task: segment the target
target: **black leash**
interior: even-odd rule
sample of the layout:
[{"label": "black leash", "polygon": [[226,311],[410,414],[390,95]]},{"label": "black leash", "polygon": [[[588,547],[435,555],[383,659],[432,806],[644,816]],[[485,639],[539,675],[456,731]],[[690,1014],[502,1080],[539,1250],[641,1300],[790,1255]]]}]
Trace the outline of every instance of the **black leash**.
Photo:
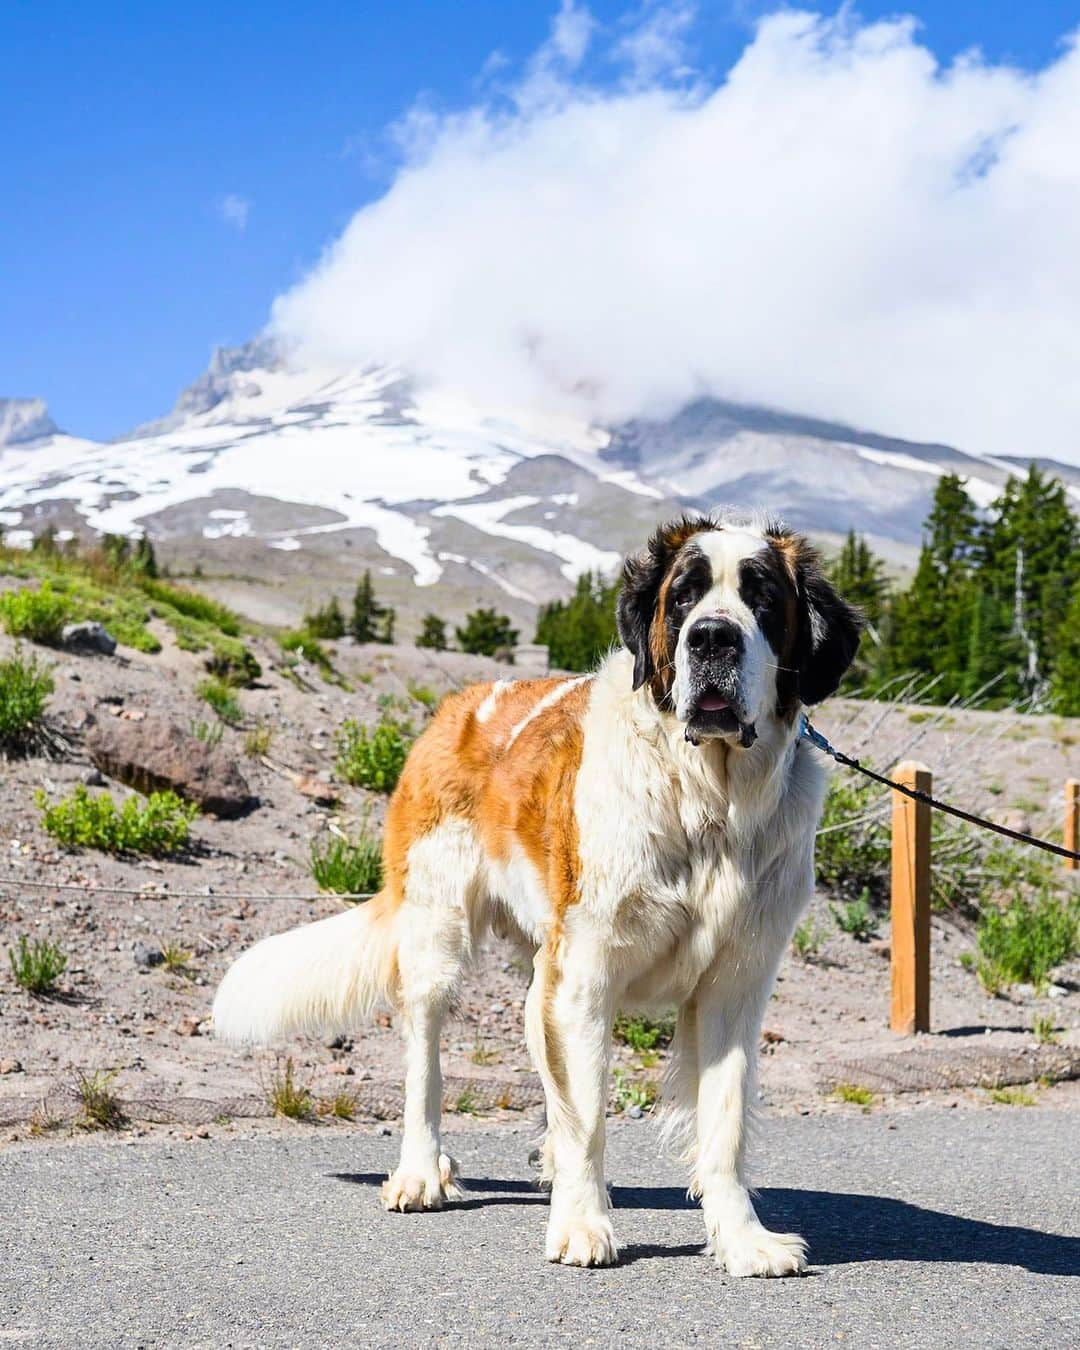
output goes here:
[{"label": "black leash", "polygon": [[1020,831],[1009,828],[946,803],[920,790],[911,788],[862,765],[859,760],[838,750],[819,732],[812,726],[804,714],[799,735],[843,766],[854,770],[877,782],[890,788],[913,800],[919,801],[954,817],[1024,844],[1030,845],[1069,860],[1080,861],[1080,853]]}]

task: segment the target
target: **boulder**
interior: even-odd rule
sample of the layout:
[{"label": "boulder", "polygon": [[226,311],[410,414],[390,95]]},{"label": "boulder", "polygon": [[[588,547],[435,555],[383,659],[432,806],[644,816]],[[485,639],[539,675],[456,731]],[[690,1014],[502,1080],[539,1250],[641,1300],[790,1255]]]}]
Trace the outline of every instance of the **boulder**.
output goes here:
[{"label": "boulder", "polygon": [[114,655],[117,645],[116,640],[100,622],[85,621],[66,625],[62,631],[62,641],[64,646],[72,650],[102,654],[108,656]]},{"label": "boulder", "polygon": [[170,789],[208,813],[223,818],[236,818],[258,805],[232,754],[221,746],[210,746],[170,719],[149,715],[140,723],[112,717],[92,723],[86,732],[85,745],[93,764],[104,774],[142,792]]}]

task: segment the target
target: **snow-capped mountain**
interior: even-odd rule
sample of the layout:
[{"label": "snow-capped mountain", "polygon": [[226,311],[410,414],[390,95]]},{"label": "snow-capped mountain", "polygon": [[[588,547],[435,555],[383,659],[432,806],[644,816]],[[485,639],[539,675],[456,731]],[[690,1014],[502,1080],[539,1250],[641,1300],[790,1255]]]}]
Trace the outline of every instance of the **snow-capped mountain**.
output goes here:
[{"label": "snow-capped mountain", "polygon": [[49,416],[45,402],[39,398],[0,398],[0,447],[53,436],[59,434],[59,430]]},{"label": "snow-capped mountain", "polygon": [[[795,524],[832,537],[854,526],[899,560],[915,549],[937,476],[948,470],[962,473],[978,501],[989,501],[1019,465],[970,456],[945,446],[913,444],[807,418],[703,399],[665,421],[636,421],[607,429],[569,418],[497,411],[416,390],[402,372],[387,368],[347,373],[290,369],[264,340],[216,353],[207,372],[181,394],[173,413],[114,442],[96,443],[61,434],[39,400],[0,400],[0,521],[15,543],[51,521],[61,528],[148,534],[206,549],[244,546],[245,559],[351,547],[350,564],[362,558],[424,589],[438,582],[492,592],[528,607],[565,589],[582,569],[610,570],[664,513],[685,505],[767,504]],[[1080,500],[1080,472],[1059,465]]]}]

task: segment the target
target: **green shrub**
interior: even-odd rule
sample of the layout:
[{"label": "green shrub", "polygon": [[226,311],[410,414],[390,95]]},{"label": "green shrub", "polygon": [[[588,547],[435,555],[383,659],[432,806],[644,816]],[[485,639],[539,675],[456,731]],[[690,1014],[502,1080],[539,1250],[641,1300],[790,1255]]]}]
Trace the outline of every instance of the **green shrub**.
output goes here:
[{"label": "green shrub", "polygon": [[346,632],[345,617],[337,597],[333,595],[326,605],[304,615],[302,627],[310,636],[316,639],[334,640],[342,638]]},{"label": "green shrub", "polygon": [[442,696],[430,687],[425,685],[410,683],[408,687],[411,697],[432,712],[437,708],[441,700]]},{"label": "green shrub", "polygon": [[18,649],[12,656],[0,661],[0,747],[9,750],[19,750],[33,744],[36,730],[40,727],[48,697],[55,686],[50,670],[39,663],[36,656],[25,657]]},{"label": "green shrub", "polygon": [[115,1071],[108,1072],[98,1071],[88,1074],[79,1069],[76,1073],[75,1092],[82,1106],[82,1115],[76,1123],[82,1128],[89,1130],[101,1129],[115,1131],[122,1129],[129,1122],[121,1101],[111,1088],[117,1075]]},{"label": "green shrub", "polygon": [[675,1020],[671,1014],[655,1022],[645,1016],[620,1014],[615,1020],[613,1030],[614,1038],[638,1052],[650,1051],[659,1046],[669,1046],[674,1034]]},{"label": "green shrub", "polygon": [[877,924],[869,902],[869,893],[865,891],[856,899],[839,906],[830,904],[829,908],[834,920],[839,928],[859,941],[866,941],[875,934]]},{"label": "green shrub", "polygon": [[197,695],[212,708],[221,721],[231,726],[236,726],[242,721],[243,713],[238,700],[231,686],[221,679],[212,677],[199,683],[196,690]]},{"label": "green shrub", "polygon": [[309,1120],[313,1116],[315,1108],[309,1085],[297,1081],[293,1058],[287,1057],[282,1064],[280,1060],[266,1087],[268,1101],[275,1115],[296,1120]]},{"label": "green shrub", "polygon": [[339,728],[336,739],[337,758],[335,767],[339,777],[351,785],[388,793],[395,787],[406,760],[413,738],[413,731],[410,723],[384,714],[372,729],[350,718]]},{"label": "green shrub", "polygon": [[335,673],[329,655],[314,635],[305,628],[283,632],[279,637],[279,644],[284,652],[301,657],[319,668],[324,677],[329,677]]},{"label": "green shrub", "polygon": [[867,785],[837,778],[830,785],[817,837],[815,862],[817,879],[821,888],[835,893],[858,896],[865,890],[876,896],[884,894],[888,882],[891,848],[887,821],[878,814],[883,794]]},{"label": "green shrub", "polygon": [[58,645],[62,637],[62,631],[70,616],[71,608],[67,599],[56,592],[48,581],[44,581],[37,590],[23,588],[0,595],[0,622],[10,635],[46,645]]},{"label": "green shrub", "polygon": [[172,854],[181,850],[188,844],[191,823],[199,813],[196,805],[183,802],[173,791],[152,792],[146,798],[128,797],[119,810],[108,793],[93,797],[84,785],[78,785],[70,798],[49,805],[43,792],[38,791],[37,802],[42,811],[42,824],[48,834],[66,846],[96,848],[107,852],[158,855]]},{"label": "green shrub", "polygon": [[813,961],[819,954],[826,935],[825,931],[809,918],[795,928],[792,938],[792,948],[796,956],[805,961]]},{"label": "green shrub", "polygon": [[[241,640],[210,635],[212,651],[203,664],[209,674],[234,687],[249,688],[262,676],[262,669],[257,659],[247,646]],[[203,645],[196,635],[194,639],[198,644],[196,651]]]},{"label": "green shrub", "polygon": [[1059,899],[1045,892],[1030,899],[1016,895],[1005,907],[988,906],[980,916],[976,936],[979,949],[985,961],[1004,983],[1022,982],[1036,984],[1044,983],[1050,970],[1076,953],[1080,939],[1080,901]]},{"label": "green shrub", "polygon": [[20,935],[16,946],[8,950],[9,960],[16,984],[33,995],[44,996],[53,992],[56,981],[66,968],[67,958],[56,944],[43,939],[31,943],[25,935]]},{"label": "green shrub", "polygon": [[139,587],[150,599],[161,606],[170,608],[187,617],[208,625],[226,635],[236,637],[240,634],[239,618],[225,606],[197,592],[149,577],[139,579]]},{"label": "green shrub", "polygon": [[332,836],[325,843],[313,842],[310,853],[311,873],[320,889],[344,895],[374,894],[381,888],[383,875],[381,842],[364,827],[353,840]]}]

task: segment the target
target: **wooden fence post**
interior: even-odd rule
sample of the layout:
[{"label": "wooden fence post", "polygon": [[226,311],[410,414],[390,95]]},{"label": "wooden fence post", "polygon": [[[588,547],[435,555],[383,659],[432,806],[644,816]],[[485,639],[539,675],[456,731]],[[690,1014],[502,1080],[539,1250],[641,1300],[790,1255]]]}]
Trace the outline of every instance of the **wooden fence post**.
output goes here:
[{"label": "wooden fence post", "polygon": [[[930,901],[931,807],[894,790],[892,794],[891,986],[890,1028],[896,1033],[909,1035],[930,1030]],[[928,793],[932,791],[932,771],[918,762],[905,762],[898,765],[893,778],[908,788]]]},{"label": "wooden fence post", "polygon": [[[1080,852],[1080,779],[1067,779],[1065,788],[1064,846],[1074,852]],[[1079,870],[1080,866],[1075,859],[1065,859],[1064,863],[1066,870]]]},{"label": "wooden fence post", "polygon": [[[1072,849],[1072,853],[1080,853],[1080,778],[1065,778],[1065,848]],[[1080,865],[1074,857],[1065,857],[1065,871],[1076,872]]]}]

